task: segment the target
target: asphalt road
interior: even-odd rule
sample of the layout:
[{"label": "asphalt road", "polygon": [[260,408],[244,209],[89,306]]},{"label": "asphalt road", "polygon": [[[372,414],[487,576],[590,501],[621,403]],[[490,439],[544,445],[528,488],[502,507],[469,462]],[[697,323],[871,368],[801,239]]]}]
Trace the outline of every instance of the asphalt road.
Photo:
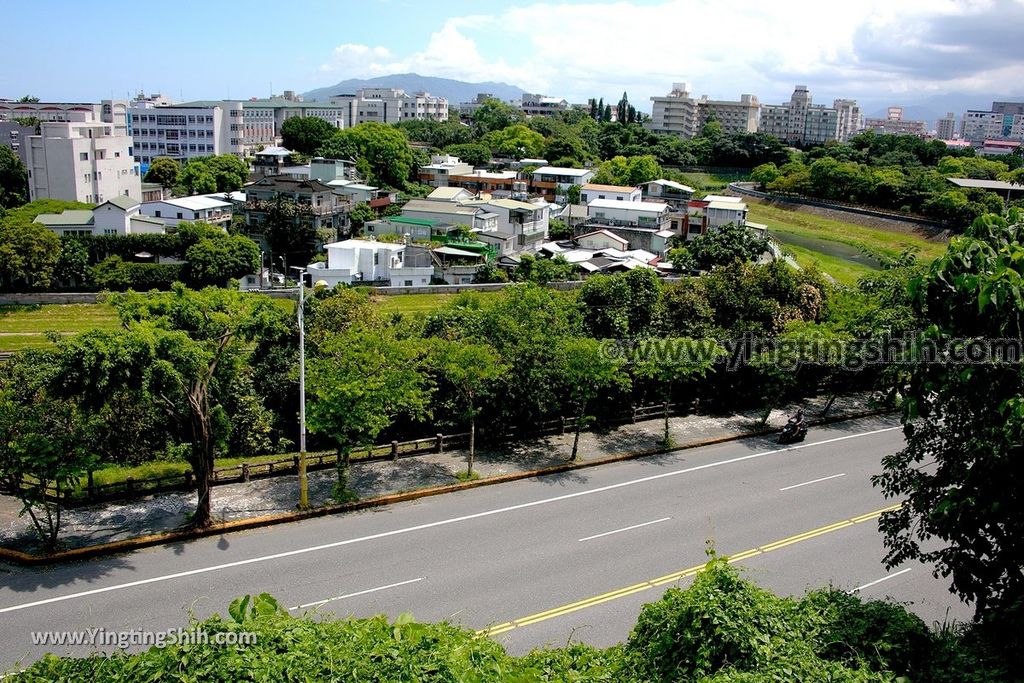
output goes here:
[{"label": "asphalt road", "polygon": [[791,595],[829,584],[873,598],[889,597],[906,603],[927,621],[968,620],[971,613],[926,566],[908,565],[886,572],[875,513],[892,504],[869,484],[882,456],[899,448],[903,438],[892,418],[872,418],[812,429],[804,445],[780,448],[770,439],[753,439],[429,498],[393,506],[148,549],[121,556],[42,569],[0,567],[0,671],[29,663],[49,650],[85,654],[94,648],[34,646],[31,633],[56,630],[161,631],[187,626],[190,613],[199,618],[220,612],[239,594],[268,591],[297,613],[309,610],[360,616],[412,612],[419,621],[450,620],[474,629],[488,628],[514,654],[545,644],[563,645],[571,638],[603,646],[626,639],[642,604],[656,599],[668,586],[688,584],[693,568],[703,564],[709,538],[719,553],[733,556],[760,585]]}]

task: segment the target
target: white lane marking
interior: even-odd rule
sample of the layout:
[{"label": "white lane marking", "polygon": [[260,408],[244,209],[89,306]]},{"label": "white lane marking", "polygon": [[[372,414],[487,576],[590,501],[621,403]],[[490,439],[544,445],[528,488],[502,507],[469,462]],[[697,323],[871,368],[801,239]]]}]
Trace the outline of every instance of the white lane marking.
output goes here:
[{"label": "white lane marking", "polygon": [[578,542],[581,542],[598,538],[651,525],[673,519],[670,517],[666,517],[660,519],[638,524],[623,528],[610,531],[579,539]]},{"label": "white lane marking", "polygon": [[870,582],[856,588],[848,592],[852,594],[873,586],[911,571],[913,568],[907,568],[878,579]]},{"label": "white lane marking", "polygon": [[293,611],[306,608],[320,606],[331,602],[359,596],[384,590],[414,583],[424,580],[426,576],[413,579],[356,592],[334,597],[289,608],[289,611]]},{"label": "white lane marking", "polygon": [[779,489],[780,492],[789,490],[801,487],[808,485],[825,481],[845,476],[847,473],[840,473],[838,474],[829,476],[785,487]]},{"label": "white lane marking", "polygon": [[902,429],[901,425],[810,443],[737,457],[586,490],[558,496],[485,511],[370,535],[256,557],[118,584],[26,603],[0,608],[0,614],[134,587],[294,556],[300,555],[462,522],[608,491],[674,476],[763,457],[774,454],[788,452]]}]

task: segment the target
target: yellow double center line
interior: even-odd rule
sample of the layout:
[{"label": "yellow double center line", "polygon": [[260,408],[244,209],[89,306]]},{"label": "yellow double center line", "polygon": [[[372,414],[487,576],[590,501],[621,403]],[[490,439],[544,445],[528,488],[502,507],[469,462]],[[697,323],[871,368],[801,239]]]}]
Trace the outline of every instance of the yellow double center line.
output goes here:
[{"label": "yellow double center line", "polygon": [[[565,615],[683,579],[695,575],[704,569],[705,563],[589,598],[476,631],[479,636],[494,636],[519,628]],[[728,561],[732,563],[770,552],[845,528],[876,519],[886,512],[895,510],[902,507],[898,504],[855,517],[846,519],[729,556]]]}]

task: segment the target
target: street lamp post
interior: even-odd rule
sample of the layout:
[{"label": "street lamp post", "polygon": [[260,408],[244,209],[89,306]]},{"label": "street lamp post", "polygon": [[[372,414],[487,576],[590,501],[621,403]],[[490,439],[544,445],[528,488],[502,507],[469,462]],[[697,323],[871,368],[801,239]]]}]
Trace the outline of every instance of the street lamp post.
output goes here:
[{"label": "street lamp post", "polygon": [[298,295],[297,318],[299,333],[299,455],[298,469],[299,489],[299,502],[298,507],[303,510],[309,508],[308,497],[308,486],[306,454],[305,387],[304,320],[304,282],[305,268],[292,266],[292,269],[298,271]]}]

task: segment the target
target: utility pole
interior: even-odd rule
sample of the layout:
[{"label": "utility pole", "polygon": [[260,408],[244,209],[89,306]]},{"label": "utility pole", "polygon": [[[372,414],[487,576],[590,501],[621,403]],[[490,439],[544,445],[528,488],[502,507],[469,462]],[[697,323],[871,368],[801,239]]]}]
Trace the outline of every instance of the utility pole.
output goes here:
[{"label": "utility pole", "polygon": [[308,489],[306,439],[305,400],[305,364],[304,341],[304,282],[305,268],[291,267],[298,271],[298,296],[297,317],[299,333],[299,457],[298,465],[299,495],[298,507],[302,510],[309,509]]}]

